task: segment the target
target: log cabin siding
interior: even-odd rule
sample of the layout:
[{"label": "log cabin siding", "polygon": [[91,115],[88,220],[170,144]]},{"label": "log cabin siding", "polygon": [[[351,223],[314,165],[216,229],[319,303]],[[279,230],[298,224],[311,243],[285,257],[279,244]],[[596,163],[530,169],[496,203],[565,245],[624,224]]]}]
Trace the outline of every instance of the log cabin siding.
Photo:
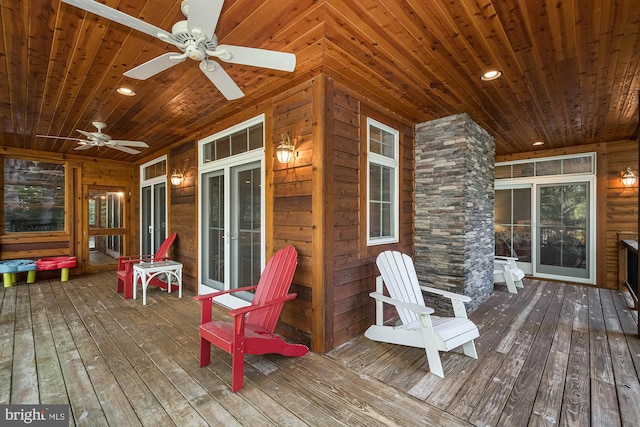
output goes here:
[{"label": "log cabin siding", "polygon": [[[320,152],[316,151],[314,128],[320,120],[317,115],[314,92],[320,90],[318,80],[312,80],[292,88],[273,99],[271,107],[271,121],[265,120],[265,148],[267,177],[272,177],[267,185],[270,190],[267,194],[267,200],[272,199],[271,204],[272,213],[266,215],[272,219],[272,224],[267,225],[267,241],[272,243],[267,245],[267,257],[275,250],[290,244],[295,246],[298,252],[298,263],[291,291],[298,294],[297,298],[284,306],[280,319],[278,331],[287,337],[317,347],[310,342],[316,334],[322,335],[314,321],[314,316],[321,316],[322,312],[313,309],[313,299],[321,284],[315,261],[322,258],[322,254],[317,252],[313,245],[315,229],[322,216],[318,212],[314,212],[314,190],[315,181],[321,178],[315,174],[314,159]],[[288,134],[295,146],[294,157],[286,164],[281,164],[275,157],[274,148],[283,133]]]},{"label": "log cabin siding", "polygon": [[171,253],[172,257],[183,264],[183,287],[195,292],[197,287],[198,223],[197,186],[198,177],[197,168],[197,153],[195,141],[190,141],[170,149],[168,168],[169,176],[176,169],[184,173],[184,179],[179,185],[175,186],[168,180],[169,191],[168,234],[177,232],[177,237],[172,246]]},{"label": "log cabin siding", "polygon": [[[365,97],[332,79],[327,79],[325,129],[325,156],[330,167],[325,174],[325,185],[328,196],[325,211],[326,235],[326,269],[325,294],[330,300],[325,303],[327,329],[331,327],[331,333],[326,335],[324,351],[329,351],[363,332],[374,322],[374,305],[368,294],[375,289],[375,258],[382,250],[395,249],[413,254],[414,174],[414,135],[412,126],[390,112],[379,109]],[[366,208],[367,132],[366,125],[367,116],[400,131],[400,146],[399,243],[367,247]]]},{"label": "log cabin siding", "polygon": [[618,141],[608,143],[592,144],[557,150],[544,150],[495,157],[497,162],[574,154],[592,152],[596,153],[597,170],[596,193],[596,283],[597,287],[609,289],[620,289],[618,273],[619,261],[618,233],[629,233],[637,235],[638,231],[638,182],[632,188],[625,188],[622,184],[620,179],[622,171],[629,167],[636,171],[638,170],[638,143],[634,141]]}]

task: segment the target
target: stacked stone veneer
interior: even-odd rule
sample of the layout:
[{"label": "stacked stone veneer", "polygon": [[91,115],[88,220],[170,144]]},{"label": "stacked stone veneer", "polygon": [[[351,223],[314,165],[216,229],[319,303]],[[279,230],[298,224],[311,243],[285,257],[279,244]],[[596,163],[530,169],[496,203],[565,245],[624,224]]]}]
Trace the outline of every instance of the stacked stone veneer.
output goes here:
[{"label": "stacked stone veneer", "polygon": [[[473,301],[467,305],[468,311],[472,311],[493,292],[494,216],[494,178],[495,140],[466,114],[459,114],[416,125],[416,141],[415,164],[416,181],[415,196],[415,263],[418,276],[422,284],[470,296]],[[429,302],[450,313],[450,305],[436,299]]]}]

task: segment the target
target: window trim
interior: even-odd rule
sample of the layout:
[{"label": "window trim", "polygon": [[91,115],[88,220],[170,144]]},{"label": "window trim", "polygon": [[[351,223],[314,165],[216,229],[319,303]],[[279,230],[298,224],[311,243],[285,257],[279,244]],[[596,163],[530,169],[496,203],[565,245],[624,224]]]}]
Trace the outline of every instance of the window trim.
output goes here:
[{"label": "window trim", "polygon": [[[366,124],[366,153],[367,157],[366,164],[366,236],[367,246],[375,246],[399,242],[400,184],[399,139],[399,131],[372,118],[367,117]],[[383,237],[371,237],[371,223],[370,176],[372,163],[373,164],[392,169],[393,181],[391,198],[393,207],[391,211],[392,217],[391,235]],[[393,159],[389,157],[376,153],[371,152],[371,128],[372,126],[392,134],[394,138]]]}]

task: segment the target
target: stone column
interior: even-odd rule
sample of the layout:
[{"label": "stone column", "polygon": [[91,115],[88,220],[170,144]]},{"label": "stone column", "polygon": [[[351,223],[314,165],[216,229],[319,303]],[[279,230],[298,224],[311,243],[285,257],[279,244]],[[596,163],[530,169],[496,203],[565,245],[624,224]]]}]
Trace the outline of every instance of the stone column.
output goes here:
[{"label": "stone column", "polygon": [[[494,183],[495,139],[465,114],[459,114],[416,125],[415,171],[416,175],[415,205],[415,259],[416,269],[421,282],[426,285],[470,296],[474,300],[466,306],[471,312],[493,292],[494,214]],[[441,309],[448,307],[440,301],[431,301]]]}]

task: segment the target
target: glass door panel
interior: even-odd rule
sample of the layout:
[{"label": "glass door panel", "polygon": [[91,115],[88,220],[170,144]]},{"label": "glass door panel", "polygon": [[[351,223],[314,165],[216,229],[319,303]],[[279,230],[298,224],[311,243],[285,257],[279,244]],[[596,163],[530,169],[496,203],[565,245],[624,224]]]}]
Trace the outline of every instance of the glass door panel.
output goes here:
[{"label": "glass door panel", "polygon": [[236,207],[232,221],[232,256],[238,266],[233,271],[235,276],[231,283],[233,287],[251,286],[257,284],[260,276],[261,244],[261,169],[259,163],[232,169],[234,205]]},{"label": "glass door panel", "polygon": [[166,211],[167,207],[166,198],[166,181],[153,185],[154,191],[153,207],[154,211],[153,224],[153,250],[149,253],[156,253],[167,236],[166,221]]},{"label": "glass door panel", "polygon": [[224,195],[225,181],[223,171],[215,171],[204,176],[203,182],[204,188],[204,198],[206,202],[203,206],[204,229],[206,234],[203,237],[203,264],[204,270],[203,274],[204,282],[207,286],[220,290],[224,290],[225,264],[225,252],[224,248],[225,238],[225,193]]},{"label": "glass door panel", "polygon": [[167,238],[166,221],[167,212],[166,193],[166,179],[163,175],[160,182],[145,185],[141,187],[141,241],[140,254],[151,254],[156,253],[162,243]]},{"label": "glass door panel", "polygon": [[578,278],[589,278],[590,271],[588,250],[591,237],[589,231],[590,217],[589,182],[579,182],[560,184],[542,184],[538,186],[538,223],[536,272]]},{"label": "glass door panel", "polygon": [[531,263],[531,188],[517,188],[515,189],[496,190],[495,195],[495,218],[494,222],[495,236],[495,255],[508,256],[518,257],[520,262]]},{"label": "glass door panel", "polygon": [[153,229],[152,222],[152,210],[150,209],[152,201],[152,186],[146,186],[141,188],[141,228],[140,232],[141,238],[141,254],[148,254],[152,253],[152,233],[149,231]]}]

